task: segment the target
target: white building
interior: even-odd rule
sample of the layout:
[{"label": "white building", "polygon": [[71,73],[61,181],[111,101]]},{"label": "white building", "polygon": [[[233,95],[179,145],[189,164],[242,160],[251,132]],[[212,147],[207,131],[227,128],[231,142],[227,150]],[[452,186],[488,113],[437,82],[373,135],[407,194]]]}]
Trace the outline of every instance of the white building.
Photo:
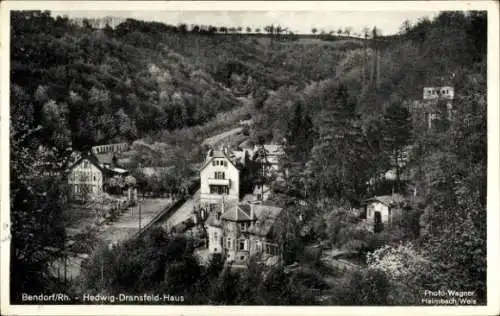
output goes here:
[{"label": "white building", "polygon": [[90,156],[79,159],[69,170],[68,181],[70,192],[70,197],[74,199],[85,199],[90,194],[99,194],[103,192],[104,174],[103,167],[100,166],[94,158],[93,160]]},{"label": "white building", "polygon": [[67,174],[68,183],[70,192],[69,197],[77,200],[88,199],[92,195],[98,195],[103,192],[105,192],[110,179],[116,176],[123,180],[129,175],[128,170],[111,166],[109,164],[100,162],[94,153],[90,153],[81,157],[68,169]]},{"label": "white building", "polygon": [[405,200],[403,196],[399,194],[395,194],[393,195],[379,196],[375,196],[365,201],[364,209],[364,213],[367,221],[376,225],[378,224],[389,225],[391,224],[395,216],[401,215],[402,207]]},{"label": "white building", "polygon": [[423,92],[423,99],[426,100],[431,100],[440,99],[453,100],[454,98],[454,88],[450,86],[443,86],[441,87],[424,87]]},{"label": "white building", "polygon": [[212,207],[222,200],[223,196],[228,201],[232,200],[237,201],[239,200],[239,180],[240,170],[236,167],[234,159],[230,159],[230,154],[228,149],[224,148],[220,150],[210,150],[203,165],[200,170],[200,205],[203,207]]}]

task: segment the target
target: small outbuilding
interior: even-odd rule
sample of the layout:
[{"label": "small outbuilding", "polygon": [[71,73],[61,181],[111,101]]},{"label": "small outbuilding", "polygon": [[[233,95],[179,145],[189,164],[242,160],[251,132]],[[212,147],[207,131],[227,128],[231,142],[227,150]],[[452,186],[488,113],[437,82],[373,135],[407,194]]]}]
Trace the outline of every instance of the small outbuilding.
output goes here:
[{"label": "small outbuilding", "polygon": [[390,225],[396,215],[401,215],[403,209],[406,202],[406,200],[402,195],[398,194],[392,194],[394,195],[375,196],[364,201],[363,205],[364,207],[363,216],[368,222],[372,222],[374,225],[374,227],[382,227],[385,225]]}]

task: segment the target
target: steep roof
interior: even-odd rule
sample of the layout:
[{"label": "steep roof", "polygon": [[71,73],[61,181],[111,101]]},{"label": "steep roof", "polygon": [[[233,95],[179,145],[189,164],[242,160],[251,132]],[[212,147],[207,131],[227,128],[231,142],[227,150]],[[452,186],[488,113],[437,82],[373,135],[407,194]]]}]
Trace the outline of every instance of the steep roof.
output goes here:
[{"label": "steep roof", "polygon": [[93,153],[85,153],[87,154],[83,154],[68,168],[68,172],[69,171],[80,164],[83,160],[87,160],[89,161],[100,170],[100,171],[105,172],[104,168],[103,167],[99,162]]},{"label": "steep roof", "polygon": [[128,171],[128,170],[120,168],[113,168],[105,167],[103,163],[100,162],[98,158],[94,152],[90,151],[90,152],[80,155],[82,156],[77,160],[68,168],[68,173],[72,169],[78,165],[84,160],[88,160],[102,172],[108,174],[114,174],[123,175],[129,172]]},{"label": "steep roof", "polygon": [[252,220],[250,216],[250,205],[246,204],[238,204],[237,206],[227,210],[223,213],[221,217],[224,220],[235,221],[250,221]]},{"label": "steep roof", "polygon": [[200,171],[201,171],[206,168],[209,164],[214,158],[224,158],[226,159],[237,169],[234,163],[234,160],[229,157],[229,155],[227,155],[222,151],[224,150],[212,150],[212,154],[208,157],[202,165],[200,169]]},{"label": "steep roof", "polygon": [[248,230],[249,233],[260,236],[267,236],[271,230],[277,218],[281,213],[283,209],[278,207],[267,205],[259,204],[261,205],[256,204],[258,205],[254,205],[254,213],[257,218],[255,225],[251,226]]},{"label": "steep roof", "polygon": [[[255,224],[248,229],[248,233],[260,236],[267,236],[271,230],[277,218],[282,213],[282,208],[279,207],[261,204],[254,204],[253,209],[255,218]],[[245,221],[250,221],[252,220],[250,216],[251,212],[251,206],[247,203],[233,203],[227,204],[225,202],[224,211],[219,221],[216,217],[216,212],[212,213],[207,219],[206,224],[210,226],[221,227],[222,221],[223,220],[238,222]]]}]

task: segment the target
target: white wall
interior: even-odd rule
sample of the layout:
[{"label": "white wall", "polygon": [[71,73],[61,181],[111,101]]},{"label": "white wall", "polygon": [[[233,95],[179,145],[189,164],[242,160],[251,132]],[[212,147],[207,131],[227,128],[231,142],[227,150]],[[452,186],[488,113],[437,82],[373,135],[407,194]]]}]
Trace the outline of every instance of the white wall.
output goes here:
[{"label": "white wall", "polygon": [[87,185],[91,188],[92,192],[87,193],[98,193],[102,192],[103,188],[103,178],[101,170],[88,160],[84,158],[77,166],[73,167],[69,175],[68,179],[68,183],[70,186],[71,194],[78,194],[80,193],[75,191],[75,186],[83,185]]},{"label": "white wall", "polygon": [[[230,180],[229,194],[224,196],[225,199],[232,199],[239,200],[239,170],[235,166],[231,164],[227,158],[213,158],[209,163],[200,173],[200,203],[203,204],[218,202],[222,199],[222,195],[214,194],[210,194],[209,179],[215,179],[215,172],[225,172],[225,178]],[[212,162],[215,160],[223,161],[227,161],[227,166],[222,165],[218,165],[214,166]]]},{"label": "white wall", "polygon": [[210,253],[221,253],[223,248],[221,243],[222,237],[222,229],[215,227],[211,226],[207,226],[208,242],[208,248]]},{"label": "white wall", "polygon": [[367,210],[367,220],[373,222],[374,220],[375,212],[377,211],[381,213],[381,219],[383,223],[387,223],[389,219],[389,213],[388,209],[390,209],[385,205],[379,202],[372,202],[368,205]]}]

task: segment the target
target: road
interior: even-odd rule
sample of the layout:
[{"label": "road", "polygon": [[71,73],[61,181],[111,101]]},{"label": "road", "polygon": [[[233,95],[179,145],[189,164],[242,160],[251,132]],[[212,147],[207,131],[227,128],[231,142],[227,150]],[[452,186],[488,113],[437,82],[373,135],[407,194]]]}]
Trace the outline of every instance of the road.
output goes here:
[{"label": "road", "polygon": [[193,211],[193,207],[198,203],[200,196],[200,191],[198,190],[188,199],[185,202],[182,206],[169,216],[167,220],[163,224],[162,222],[162,227],[169,229],[170,228],[186,220],[191,217]]},{"label": "road", "polygon": [[[113,242],[120,242],[129,238],[139,231],[139,204],[128,209],[114,222],[107,225],[103,225],[104,227],[99,234],[99,239],[108,243]],[[156,199],[146,199],[142,201],[140,206],[141,210],[141,228],[145,227],[153,218],[156,215],[170,204],[173,202],[169,199],[160,198]]]},{"label": "road", "polygon": [[212,146],[214,145],[225,138],[240,133],[242,130],[241,126],[216,135],[205,139],[202,144],[205,145]]},{"label": "road", "polygon": [[[118,217],[116,221],[100,226],[97,233],[97,239],[107,244],[123,242],[135,234],[139,229],[139,205],[127,209]],[[66,273],[64,273],[65,267],[64,261],[54,262],[51,269],[54,276],[63,277],[65,274],[68,279],[74,279],[79,276],[82,259],[82,255],[86,257],[90,254],[81,254],[70,256],[66,262]],[[141,227],[143,227],[151,221],[156,214],[164,209],[172,203],[171,199],[160,198],[156,199],[146,199],[141,202]]]}]

